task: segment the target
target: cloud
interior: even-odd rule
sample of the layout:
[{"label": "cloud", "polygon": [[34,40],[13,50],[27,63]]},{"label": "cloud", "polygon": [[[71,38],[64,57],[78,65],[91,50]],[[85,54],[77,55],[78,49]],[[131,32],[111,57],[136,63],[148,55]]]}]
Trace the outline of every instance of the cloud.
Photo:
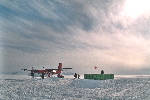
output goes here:
[{"label": "cloud", "polygon": [[31,66],[40,68],[42,65],[48,68],[51,66],[57,66],[58,62],[63,62],[65,67],[73,67],[75,71],[82,73],[87,72],[91,73],[95,71],[90,69],[94,66],[98,66],[99,68],[98,73],[101,68],[107,71],[105,72],[112,73],[121,74],[130,73],[132,68],[139,73],[140,69],[144,72],[143,68],[148,68],[150,56],[150,41],[149,34],[150,30],[149,27],[150,23],[149,14],[145,13],[135,18],[125,15],[124,10],[125,0],[117,1],[104,0],[98,1],[99,0],[89,1],[85,0],[77,1],[70,0],[60,1],[48,1],[50,0],[42,1],[39,0],[35,1],[25,1],[13,0],[11,1],[2,1],[0,7],[2,11],[0,15],[1,22],[1,30],[0,34],[2,34],[0,38],[1,42],[0,47],[2,57],[1,60],[3,62],[1,65],[1,69],[5,69],[6,72],[8,68],[13,68],[10,70],[15,70],[24,67],[31,68]]}]

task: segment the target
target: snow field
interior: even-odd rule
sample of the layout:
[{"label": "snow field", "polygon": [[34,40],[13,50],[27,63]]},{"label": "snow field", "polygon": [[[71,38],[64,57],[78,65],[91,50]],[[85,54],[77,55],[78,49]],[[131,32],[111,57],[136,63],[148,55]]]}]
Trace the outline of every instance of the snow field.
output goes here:
[{"label": "snow field", "polygon": [[51,78],[46,78],[43,80],[39,78],[31,79],[33,78],[25,79],[0,79],[0,99],[3,100],[41,100],[39,99],[46,100],[150,100],[150,77],[148,76],[143,76],[145,77],[124,78],[117,78],[109,80],[98,80],[82,79],[60,78],[55,77]]}]

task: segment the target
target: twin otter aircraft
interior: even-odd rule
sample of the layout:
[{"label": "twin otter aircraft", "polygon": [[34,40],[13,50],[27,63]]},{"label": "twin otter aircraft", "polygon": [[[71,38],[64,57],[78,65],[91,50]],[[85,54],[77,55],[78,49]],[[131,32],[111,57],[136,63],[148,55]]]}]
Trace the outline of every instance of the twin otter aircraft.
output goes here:
[{"label": "twin otter aircraft", "polygon": [[[53,74],[57,74],[58,79],[59,78],[63,78],[64,76],[61,75],[61,71],[63,71],[63,69],[73,69],[71,68],[62,68],[62,63],[59,63],[58,69],[51,69],[39,70],[33,69],[33,66],[31,70],[24,69],[20,69],[26,71],[31,71],[31,73],[29,73],[29,77],[30,76],[34,77],[32,78],[37,77],[42,77],[43,80],[44,78],[44,76],[47,75],[47,77],[51,77]],[[43,66],[43,68],[44,68],[44,67]]]}]

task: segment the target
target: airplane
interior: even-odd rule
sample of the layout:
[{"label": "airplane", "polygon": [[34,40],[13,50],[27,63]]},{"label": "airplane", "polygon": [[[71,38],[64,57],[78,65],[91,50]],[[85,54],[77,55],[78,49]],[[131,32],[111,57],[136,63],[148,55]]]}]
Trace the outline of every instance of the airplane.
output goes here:
[{"label": "airplane", "polygon": [[[50,77],[54,74],[58,74],[57,75],[58,78],[62,78],[65,77],[61,75],[61,71],[65,71],[62,69],[73,69],[71,68],[62,68],[62,63],[59,63],[58,69],[49,69],[39,70],[33,69],[33,66],[31,70],[24,69],[20,69],[26,71],[30,71],[32,72],[28,74],[28,76],[32,76],[33,78],[36,77],[42,77],[42,79],[44,79],[44,75],[47,74],[48,77]],[[44,68],[44,67],[43,66],[43,68]]]}]

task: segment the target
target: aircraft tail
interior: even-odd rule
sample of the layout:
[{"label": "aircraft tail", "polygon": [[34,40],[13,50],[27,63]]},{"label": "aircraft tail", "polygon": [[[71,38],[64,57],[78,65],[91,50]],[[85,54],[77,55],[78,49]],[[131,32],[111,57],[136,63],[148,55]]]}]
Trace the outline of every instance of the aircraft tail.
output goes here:
[{"label": "aircraft tail", "polygon": [[61,73],[62,67],[62,63],[59,63],[58,69],[60,69],[56,72],[59,74]]},{"label": "aircraft tail", "polygon": [[62,63],[59,63],[58,69],[62,69]]}]

